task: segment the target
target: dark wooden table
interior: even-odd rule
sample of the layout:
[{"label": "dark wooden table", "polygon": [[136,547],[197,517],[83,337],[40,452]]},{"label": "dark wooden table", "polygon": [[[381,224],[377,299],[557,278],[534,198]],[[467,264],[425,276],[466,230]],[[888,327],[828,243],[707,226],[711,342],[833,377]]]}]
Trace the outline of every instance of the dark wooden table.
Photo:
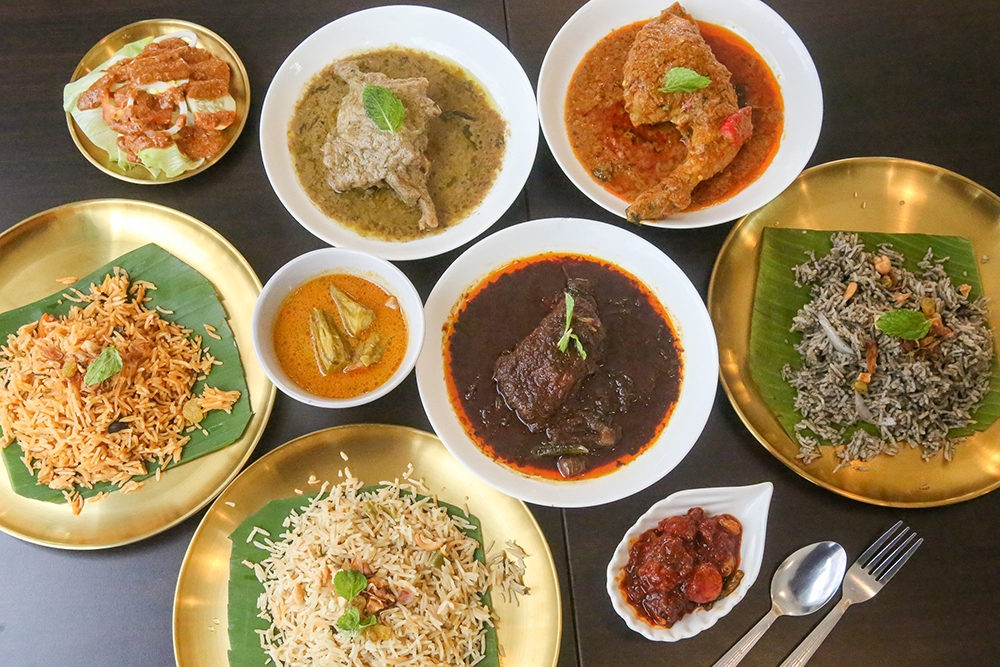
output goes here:
[{"label": "dark wooden table", "polygon": [[[851,559],[898,517],[907,520],[927,541],[912,561],[877,598],[850,611],[816,655],[812,665],[996,665],[1000,618],[995,608],[1000,550],[1000,493],[943,508],[906,511],[870,506],[838,497],[796,476],[764,450],[744,427],[721,390],[706,429],[689,456],[664,480],[624,500],[595,508],[566,510],[532,507],[550,542],[558,567],[565,611],[560,665],[710,665],[769,608],[768,581],[780,561],[800,546],[826,538],[842,542]],[[236,3],[177,0],[166,5],[152,2],[27,0],[0,3],[0,231],[41,210],[77,200],[117,197],[149,200],[187,212],[217,229],[237,247],[264,281],[293,256],[325,245],[294,222],[270,189],[260,160],[258,134],[261,103],[271,78],[289,51],[320,26],[370,4],[362,1],[252,0]],[[818,67],[826,101],[823,130],[811,164],[860,155],[898,156],[940,165],[1000,191],[1000,125],[994,100],[1000,85],[1000,5],[993,0],[968,0],[955,4],[923,0],[772,0],[771,4],[800,35]],[[126,23],[169,15],[210,27],[234,46],[249,72],[253,98],[247,129],[233,150],[215,167],[196,177],[167,187],[143,187],[114,180],[88,165],[71,141],[60,104],[62,87],[85,52],[99,39]],[[201,513],[173,529],[135,545],[98,552],[71,552],[40,547],[0,534],[0,666],[172,665],[171,611],[178,569]],[[695,487],[746,484],[770,479],[775,485],[762,572],[744,601],[710,631],[674,645],[650,642],[630,631],[613,611],[604,589],[606,564],[622,533],[654,502],[677,490]],[[548,44],[581,0],[441,0],[431,3],[476,22],[507,43],[534,83]],[[279,394],[254,458],[303,433],[342,423],[385,422],[429,429],[412,375],[390,395],[368,406],[339,412],[310,408]],[[529,219],[572,215],[626,225],[587,200],[562,174],[543,142],[525,191],[491,231]],[[680,231],[628,228],[665,250],[705,295],[713,262],[731,224],[702,230]],[[777,665],[820,618],[782,618],[743,663],[749,666]],[[424,298],[460,249],[432,259],[399,263]]]}]

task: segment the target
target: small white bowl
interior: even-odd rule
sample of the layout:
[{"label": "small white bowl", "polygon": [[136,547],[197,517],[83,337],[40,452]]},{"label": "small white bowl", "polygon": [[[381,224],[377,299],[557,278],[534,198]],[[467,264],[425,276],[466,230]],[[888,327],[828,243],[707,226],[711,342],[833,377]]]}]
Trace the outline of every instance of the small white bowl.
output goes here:
[{"label": "small white bowl", "polygon": [[[759,0],[685,0],[684,7],[695,19],[727,28],[746,40],[766,62],[777,79],[784,104],[784,127],[778,151],[763,174],[729,199],[696,211],[676,213],[661,221],[645,221],[645,225],[675,228],[696,228],[734,220],[764,205],[783,191],[805,167],[817,143],[822,123],[823,102],[819,76],[807,49],[791,27],[772,9]],[[617,28],[658,16],[668,3],[661,0],[590,0],[571,17],[553,39],[542,64],[537,87],[538,111],[543,133],[557,162],[568,177],[585,195],[607,210],[624,218],[627,202],[606,190],[586,171],[574,154],[567,133],[564,113],[567,91],[573,73],[584,56],[595,44]]]},{"label": "small white bowl", "polygon": [[[298,401],[319,407],[344,408],[365,404],[383,396],[401,383],[414,367],[424,340],[424,316],[421,298],[408,278],[397,268],[389,262],[356,250],[336,248],[328,248],[313,251],[293,259],[281,268],[267,281],[255,305],[252,321],[252,337],[254,350],[265,372],[278,388]],[[355,275],[375,283],[398,300],[406,323],[408,339],[406,352],[399,367],[385,383],[370,392],[348,399],[325,398],[306,392],[291,381],[280,366],[273,345],[273,330],[275,319],[286,298],[300,286],[314,278],[330,273],[345,273]]]},{"label": "small white bowl", "polygon": [[[383,6],[360,11],[344,16],[317,30],[292,51],[276,73],[268,89],[261,112],[260,129],[261,154],[266,174],[281,203],[304,228],[333,246],[354,248],[391,260],[406,260],[430,257],[449,251],[477,237],[499,219],[521,192],[533,164],[538,142],[538,123],[534,93],[525,72],[511,52],[489,32],[462,17],[433,8],[416,6]],[[439,232],[409,241],[385,241],[362,236],[328,216],[315,206],[298,182],[288,147],[287,130],[296,104],[312,77],[335,61],[367,51],[394,46],[428,52],[462,67],[482,85],[508,124],[507,147],[500,170],[487,196],[465,219]]]},{"label": "small white bowl", "polygon": [[[672,642],[691,637],[711,627],[739,603],[756,580],[761,566],[766,535],[767,519],[773,486],[769,481],[750,486],[695,489],[680,491],[655,504],[629,529],[616,549],[607,569],[607,588],[613,607],[631,629],[654,641]],[[651,625],[640,618],[624,596],[620,584],[629,556],[629,548],[641,534],[656,527],[659,522],[668,517],[680,515],[695,507],[703,508],[709,516],[727,513],[738,518],[743,527],[740,563],[744,575],[737,589],[707,610],[699,608],[683,617],[670,628]]]},{"label": "small white bowl", "polygon": [[[428,419],[447,448],[470,472],[489,485],[519,499],[536,504],[563,507],[585,507],[611,502],[635,493],[661,479],[683,459],[698,440],[714,404],[718,386],[718,351],[714,329],[701,296],[684,272],[662,251],[632,232],[607,223],[579,219],[557,218],[524,222],[494,233],[475,244],[452,263],[435,285],[426,303],[427,337],[417,367],[418,388]],[[518,260],[549,253],[580,255],[607,262],[627,272],[644,285],[666,310],[682,348],[683,369],[679,398],[665,427],[635,459],[607,474],[592,478],[557,480],[528,475],[496,461],[478,446],[450,400],[444,350],[448,342],[444,326],[464,304],[471,290],[493,272]]]}]

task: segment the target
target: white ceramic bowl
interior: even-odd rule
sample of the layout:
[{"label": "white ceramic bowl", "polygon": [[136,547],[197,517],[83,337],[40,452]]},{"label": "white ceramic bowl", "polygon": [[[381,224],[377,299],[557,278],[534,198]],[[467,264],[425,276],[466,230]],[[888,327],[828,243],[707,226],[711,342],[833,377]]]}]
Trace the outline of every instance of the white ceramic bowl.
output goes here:
[{"label": "white ceramic bowl", "polygon": [[[632,494],[659,480],[681,461],[701,434],[715,399],[718,379],[718,351],[713,326],[701,297],[684,273],[659,249],[634,234],[611,224],[586,220],[559,218],[525,222],[492,234],[463,253],[443,274],[426,302],[427,335],[417,367],[417,382],[424,408],[437,435],[467,469],[489,485],[519,499],[542,505],[569,507],[591,506],[610,502]],[[470,438],[449,399],[443,350],[446,342],[442,328],[462,304],[467,291],[496,270],[520,258],[560,252],[589,256],[617,265],[639,280],[663,305],[675,329],[682,351],[683,374],[678,401],[668,422],[654,442],[628,464],[603,476],[578,480],[553,480],[525,475],[490,458]]]},{"label": "white ceramic bowl", "polygon": [[[440,10],[416,6],[386,6],[356,12],[325,25],[296,47],[277,71],[268,89],[261,113],[260,145],[265,170],[275,193],[292,216],[310,232],[332,245],[357,249],[391,260],[423,259],[451,250],[475,238],[498,220],[514,201],[527,180],[538,144],[538,123],[532,86],[520,65],[507,48],[487,31],[468,20]],[[288,148],[287,130],[296,104],[310,80],[333,61],[391,45],[433,53],[464,68],[487,90],[509,127],[505,157],[494,185],[481,204],[464,220],[436,234],[405,242],[380,241],[360,235],[328,217],[313,204],[298,182]]]},{"label": "white ceramic bowl", "polygon": [[[711,488],[680,491],[655,504],[629,529],[616,549],[607,569],[607,588],[613,607],[631,629],[652,640],[671,642],[691,637],[711,627],[740,602],[758,577],[763,557],[769,508],[773,487],[769,481],[751,486]],[[651,625],[640,618],[626,599],[620,586],[630,546],[642,533],[655,527],[664,518],[685,514],[694,507],[700,507],[710,515],[728,513],[738,518],[743,527],[740,567],[744,575],[737,589],[707,610],[699,608],[683,617],[670,628]]]},{"label": "white ceramic bowl", "polygon": [[[368,403],[386,394],[402,382],[414,367],[424,340],[424,317],[421,299],[411,282],[401,271],[390,263],[362,252],[348,249],[329,248],[312,251],[293,259],[277,271],[264,286],[254,308],[252,323],[252,339],[255,352],[266,374],[281,391],[301,402],[311,405],[330,408],[347,408]],[[292,382],[280,366],[273,345],[273,330],[275,319],[285,299],[300,286],[314,278],[330,273],[346,273],[356,275],[375,283],[397,298],[404,316],[408,333],[407,348],[400,366],[386,382],[372,391],[350,399],[339,399],[320,397],[305,391]]]},{"label": "white ceramic bowl", "polygon": [[[781,193],[805,167],[816,145],[821,130],[823,103],[819,77],[807,49],[791,27],[773,10],[758,0],[684,0],[683,6],[695,19],[727,28],[749,42],[770,67],[780,87],[785,109],[784,129],[779,148],[770,165],[760,177],[730,199],[697,211],[676,213],[663,220],[643,224],[662,227],[691,228],[717,224],[736,219],[760,207]],[[564,114],[566,94],[573,73],[585,54],[601,39],[617,28],[657,16],[669,4],[659,0],[591,0],[569,19],[553,40],[544,59],[538,82],[538,109],[542,130],[556,160],[573,183],[592,200],[607,210],[624,218],[627,202],[605,190],[583,167],[576,158],[568,139]]]}]

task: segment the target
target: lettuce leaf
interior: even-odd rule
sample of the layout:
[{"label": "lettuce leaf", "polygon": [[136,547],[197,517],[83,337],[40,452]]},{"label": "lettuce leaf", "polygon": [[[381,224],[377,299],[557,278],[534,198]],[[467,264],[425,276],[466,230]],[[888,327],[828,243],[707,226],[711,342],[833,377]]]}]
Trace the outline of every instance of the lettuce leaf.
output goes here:
[{"label": "lettuce leaf", "polygon": [[[102,77],[105,70],[112,65],[122,59],[136,57],[154,38],[150,36],[128,44],[118,51],[110,58],[88,74],[73,82],[64,85],[64,111],[69,112],[75,109],[78,98],[98,80]],[[96,144],[97,142],[91,139]]]},{"label": "lettuce leaf", "polygon": [[[126,170],[137,165],[129,160],[126,153],[118,148],[117,140],[120,135],[107,125],[100,108],[82,111],[76,107],[78,98],[97,81],[108,67],[124,58],[136,57],[154,38],[148,37],[128,44],[91,72],[64,87],[64,110],[71,115],[84,135],[96,146],[107,152],[111,162]],[[182,154],[175,144],[167,148],[149,148],[138,151],[139,162],[155,177],[165,176],[171,178],[201,166],[205,159],[192,159]],[[189,100],[188,123],[194,125],[194,112],[229,110],[235,110],[235,101],[229,94],[213,100],[197,100],[195,105]],[[157,81],[141,87],[156,95],[186,81]]]},{"label": "lettuce leaf", "polygon": [[108,153],[110,161],[117,163],[120,168],[129,169],[137,165],[128,160],[127,154],[119,149],[117,142],[119,134],[110,128],[103,119],[102,108],[81,111],[74,106],[71,113],[78,126],[90,140],[97,146]]},{"label": "lettuce leaf", "polygon": [[137,155],[145,167],[157,178],[163,172],[169,179],[186,171],[197,168],[203,163],[204,159],[193,160],[182,154],[176,144],[172,144],[169,148],[149,148],[138,151]]}]

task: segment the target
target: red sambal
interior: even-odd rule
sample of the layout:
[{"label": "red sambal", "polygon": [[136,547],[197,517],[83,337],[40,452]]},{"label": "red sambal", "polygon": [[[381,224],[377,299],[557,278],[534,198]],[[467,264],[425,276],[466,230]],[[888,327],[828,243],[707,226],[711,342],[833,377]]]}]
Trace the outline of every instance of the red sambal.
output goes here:
[{"label": "red sambal", "polygon": [[656,626],[670,627],[685,615],[699,608],[710,609],[714,602],[735,591],[744,573],[739,570],[742,527],[738,519],[727,513],[709,517],[702,508],[692,508],[686,515],[669,517],[659,522],[656,528],[644,532],[630,547],[629,558],[621,584],[627,600],[641,618]]}]

